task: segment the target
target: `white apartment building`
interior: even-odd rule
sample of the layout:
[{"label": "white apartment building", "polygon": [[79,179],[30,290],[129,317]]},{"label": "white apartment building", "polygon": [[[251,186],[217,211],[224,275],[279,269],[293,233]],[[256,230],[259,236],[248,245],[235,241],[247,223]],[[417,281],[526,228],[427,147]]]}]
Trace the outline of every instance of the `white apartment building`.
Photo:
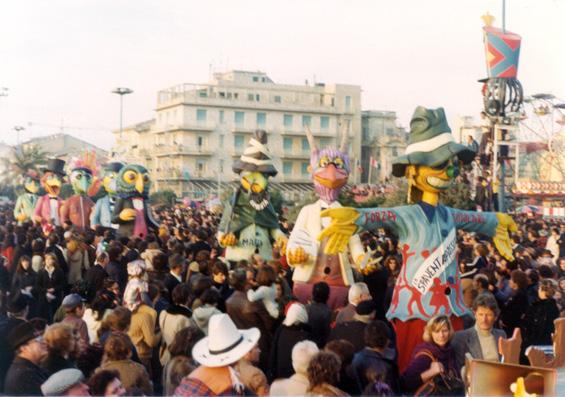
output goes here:
[{"label": "white apartment building", "polygon": [[[320,148],[336,146],[341,124],[350,125],[350,155],[354,165],[361,155],[361,87],[353,85],[331,84],[298,85],[276,84],[264,72],[230,71],[216,74],[208,84],[181,84],[158,92],[155,119],[125,128],[121,137],[119,131],[114,131],[116,142],[114,153],[116,158],[143,164],[151,171],[156,189],[172,189],[180,196],[198,196],[200,192],[206,194],[217,189],[217,184],[235,181],[238,176],[231,171],[232,162],[241,155],[254,131],[263,128],[268,134],[268,145],[273,155],[275,166],[279,172],[272,182],[284,190],[310,190],[310,176],[308,170],[310,150],[303,127],[308,124]],[[353,169],[350,182],[358,182],[362,175]]]},{"label": "white apartment building", "polygon": [[[362,112],[362,169],[363,167],[361,181],[365,183],[376,183],[383,182],[392,175],[392,163],[394,158],[404,154],[407,143],[407,135],[405,129],[397,125],[397,117],[396,112],[390,111],[382,111],[370,110]],[[371,165],[371,158],[375,159]]]}]

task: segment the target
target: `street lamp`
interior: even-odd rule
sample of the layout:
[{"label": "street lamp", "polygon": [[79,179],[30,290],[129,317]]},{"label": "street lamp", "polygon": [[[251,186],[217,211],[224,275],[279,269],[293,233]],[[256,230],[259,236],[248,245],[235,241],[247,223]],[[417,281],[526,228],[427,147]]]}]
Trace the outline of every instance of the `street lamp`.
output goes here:
[{"label": "street lamp", "polygon": [[17,139],[17,146],[21,145],[20,144],[20,132],[26,129],[22,126],[15,126],[12,128],[16,131]]},{"label": "street lamp", "polygon": [[129,88],[123,87],[118,87],[111,91],[111,92],[120,96],[120,139],[122,138],[123,126],[123,96],[129,94],[133,93],[133,90]]}]

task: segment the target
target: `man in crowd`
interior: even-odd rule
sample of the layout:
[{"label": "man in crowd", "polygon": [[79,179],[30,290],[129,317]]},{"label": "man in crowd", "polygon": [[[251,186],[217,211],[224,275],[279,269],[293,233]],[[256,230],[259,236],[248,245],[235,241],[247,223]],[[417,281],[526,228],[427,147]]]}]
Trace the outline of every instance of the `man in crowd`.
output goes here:
[{"label": "man in crowd", "polygon": [[304,396],[310,385],[307,375],[307,371],[311,358],[319,352],[319,350],[315,343],[311,341],[305,340],[295,344],[292,350],[292,365],[295,372],[290,378],[286,378],[275,380],[272,385],[270,391],[270,396]]},{"label": "man in crowd", "polygon": [[339,311],[336,319],[336,323],[346,322],[352,320],[356,312],[356,307],[359,303],[363,301],[370,300],[371,296],[367,285],[363,282],[359,282],[352,285],[351,286],[348,292],[348,305]]},{"label": "man in crowd", "polygon": [[80,370],[72,368],[64,369],[57,372],[50,376],[41,386],[41,390],[45,396],[90,396],[89,387],[84,381],[84,376]]}]

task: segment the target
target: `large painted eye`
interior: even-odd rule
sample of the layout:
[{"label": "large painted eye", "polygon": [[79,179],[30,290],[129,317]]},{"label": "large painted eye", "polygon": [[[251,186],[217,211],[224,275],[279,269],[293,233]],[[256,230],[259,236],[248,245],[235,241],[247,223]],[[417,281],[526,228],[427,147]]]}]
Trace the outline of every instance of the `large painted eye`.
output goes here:
[{"label": "large painted eye", "polygon": [[137,174],[136,172],[132,170],[129,170],[125,172],[123,176],[123,179],[126,183],[131,184],[134,182],[137,176]]},{"label": "large painted eye", "polygon": [[338,157],[336,157],[333,161],[333,162],[338,169],[343,169],[344,167],[344,162],[342,158]]},{"label": "large painted eye", "polygon": [[143,180],[145,183],[149,182],[149,176],[148,174],[144,174],[143,176]]},{"label": "large painted eye", "polygon": [[330,159],[326,156],[323,156],[319,161],[319,166],[321,167],[325,167],[330,163]]}]

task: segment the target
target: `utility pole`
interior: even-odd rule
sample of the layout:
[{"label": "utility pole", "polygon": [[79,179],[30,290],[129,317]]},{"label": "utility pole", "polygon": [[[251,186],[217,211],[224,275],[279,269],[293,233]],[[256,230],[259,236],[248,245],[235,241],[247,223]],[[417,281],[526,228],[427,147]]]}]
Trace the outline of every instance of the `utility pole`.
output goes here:
[{"label": "utility pole", "polygon": [[16,132],[17,142],[17,146],[21,145],[20,144],[20,132],[26,129],[22,126],[15,126],[13,127]]},{"label": "utility pole", "polygon": [[118,87],[111,91],[111,92],[120,96],[120,139],[122,138],[123,128],[123,96],[129,94],[133,93],[133,90],[129,88],[123,87]]}]

